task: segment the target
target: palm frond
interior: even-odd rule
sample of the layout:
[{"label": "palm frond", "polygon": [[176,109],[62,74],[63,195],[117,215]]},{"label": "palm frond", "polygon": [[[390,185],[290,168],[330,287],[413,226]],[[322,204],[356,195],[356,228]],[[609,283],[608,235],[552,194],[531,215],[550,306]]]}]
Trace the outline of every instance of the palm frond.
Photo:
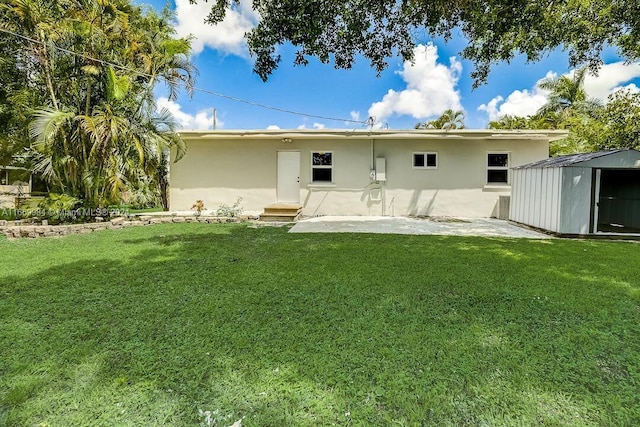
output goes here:
[{"label": "palm frond", "polygon": [[50,108],[43,108],[35,112],[35,119],[30,123],[29,130],[30,136],[37,141],[41,141],[47,144],[52,144],[64,126],[68,124],[71,119],[76,115],[73,112]]}]

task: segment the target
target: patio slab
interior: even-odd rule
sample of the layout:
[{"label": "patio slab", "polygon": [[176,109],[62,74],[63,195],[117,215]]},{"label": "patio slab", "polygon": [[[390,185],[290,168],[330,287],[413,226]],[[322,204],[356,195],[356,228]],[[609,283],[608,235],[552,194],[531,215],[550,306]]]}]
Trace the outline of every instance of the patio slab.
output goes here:
[{"label": "patio slab", "polygon": [[289,232],[294,233],[370,233],[393,234],[430,235],[478,236],[539,239],[551,239],[551,236],[528,229],[522,228],[506,221],[490,218],[467,218],[433,217],[418,218],[408,217],[330,216],[305,219],[296,223]]}]

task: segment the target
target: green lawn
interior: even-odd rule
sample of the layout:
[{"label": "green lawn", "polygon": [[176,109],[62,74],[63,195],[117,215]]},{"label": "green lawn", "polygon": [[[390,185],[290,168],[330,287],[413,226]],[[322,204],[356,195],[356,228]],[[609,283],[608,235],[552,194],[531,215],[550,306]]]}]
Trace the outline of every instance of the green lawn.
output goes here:
[{"label": "green lawn", "polygon": [[49,239],[10,241],[0,236],[0,426],[100,426],[207,425],[225,427],[242,418],[242,426],[626,426],[640,426],[640,244],[624,242],[501,239],[387,235],[287,234],[287,228],[249,228],[244,225],[168,224]]}]

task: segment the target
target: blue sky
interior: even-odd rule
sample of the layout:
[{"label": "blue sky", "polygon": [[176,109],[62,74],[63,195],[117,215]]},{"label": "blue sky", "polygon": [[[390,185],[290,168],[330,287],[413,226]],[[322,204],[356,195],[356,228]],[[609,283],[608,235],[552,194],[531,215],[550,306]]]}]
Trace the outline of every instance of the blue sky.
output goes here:
[{"label": "blue sky", "polygon": [[[256,103],[312,115],[342,119],[337,121],[278,112],[219,97],[200,91],[191,98],[184,94],[175,102],[166,101],[166,93],[159,87],[157,93],[160,106],[168,108],[185,129],[212,129],[214,107],[219,128],[229,129],[364,128],[363,124],[345,122],[352,119],[364,121],[374,115],[378,126],[394,129],[411,129],[418,122],[436,118],[447,108],[464,110],[466,117],[465,122],[468,128],[485,128],[489,120],[504,114],[530,115],[545,102],[547,94],[536,88],[536,83],[547,76],[570,73],[566,54],[560,51],[552,53],[539,62],[526,64],[522,57],[509,63],[494,66],[487,83],[472,91],[472,64],[459,58],[458,52],[466,45],[462,37],[456,37],[447,44],[440,40],[422,40],[416,51],[415,64],[404,63],[400,58],[389,58],[389,68],[378,77],[365,59],[359,58],[352,70],[335,70],[331,64],[322,64],[312,58],[306,67],[292,66],[294,48],[287,46],[281,47],[282,63],[265,84],[254,72],[242,34],[260,19],[243,1],[240,8],[229,13],[224,23],[215,27],[202,23],[210,4],[190,5],[188,0],[135,0],[136,4],[143,4],[160,10],[167,4],[176,11],[175,27],[180,36],[193,35],[193,60],[199,72],[196,85],[200,89]],[[605,100],[610,92],[625,86],[637,91],[640,86],[640,63],[624,64],[613,49],[604,53],[605,65],[598,76],[588,76],[584,87],[591,96]]]}]

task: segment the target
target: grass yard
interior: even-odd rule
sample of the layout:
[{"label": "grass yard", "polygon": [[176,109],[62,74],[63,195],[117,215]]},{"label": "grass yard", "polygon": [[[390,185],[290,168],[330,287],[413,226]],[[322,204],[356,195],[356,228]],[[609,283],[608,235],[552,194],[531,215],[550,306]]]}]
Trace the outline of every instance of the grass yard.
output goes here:
[{"label": "grass yard", "polygon": [[0,239],[0,426],[228,426],[242,418],[242,426],[640,426],[640,245],[626,242],[503,239],[389,235],[287,234],[287,228],[252,228],[242,225],[170,224],[48,239],[11,241]]}]

